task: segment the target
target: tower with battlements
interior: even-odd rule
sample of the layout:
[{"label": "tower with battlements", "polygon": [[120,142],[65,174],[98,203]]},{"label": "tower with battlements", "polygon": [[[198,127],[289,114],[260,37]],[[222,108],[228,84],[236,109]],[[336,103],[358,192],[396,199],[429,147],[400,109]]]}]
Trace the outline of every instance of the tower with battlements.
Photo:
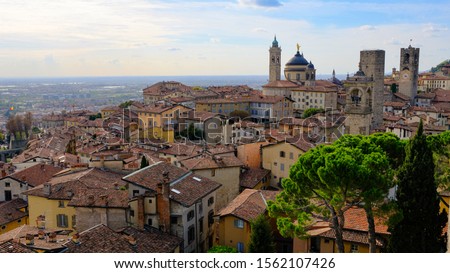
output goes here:
[{"label": "tower with battlements", "polygon": [[346,104],[345,108],[346,122],[345,120],[346,133],[351,134],[359,134],[368,135],[372,131],[382,125],[383,119],[384,70],[385,64],[385,51],[381,50],[366,50],[360,52],[360,59],[359,70],[353,77],[348,77],[344,84],[346,91]]}]

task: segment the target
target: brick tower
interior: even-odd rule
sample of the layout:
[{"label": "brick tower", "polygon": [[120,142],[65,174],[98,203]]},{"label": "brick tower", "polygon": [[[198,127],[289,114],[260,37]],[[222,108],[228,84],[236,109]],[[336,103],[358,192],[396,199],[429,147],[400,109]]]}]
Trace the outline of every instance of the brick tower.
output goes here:
[{"label": "brick tower", "polygon": [[279,81],[281,76],[281,49],[278,45],[278,41],[276,39],[276,35],[272,43],[272,47],[269,50],[269,82]]}]

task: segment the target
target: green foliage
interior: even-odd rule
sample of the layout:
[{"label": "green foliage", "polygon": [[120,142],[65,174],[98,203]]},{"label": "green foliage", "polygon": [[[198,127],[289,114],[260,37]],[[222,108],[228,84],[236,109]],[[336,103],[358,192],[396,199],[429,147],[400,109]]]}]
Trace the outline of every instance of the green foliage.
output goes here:
[{"label": "green foliage", "polygon": [[237,253],[237,249],[231,247],[219,245],[215,246],[212,247],[212,248],[208,250],[208,253]]},{"label": "green foliage", "polygon": [[[439,212],[439,198],[434,176],[434,163],[432,150],[428,144],[426,135],[423,134],[423,124],[421,120],[417,134],[411,139],[406,148],[406,157],[403,164],[400,168],[397,176],[399,181],[396,196],[396,202],[398,210],[397,214],[395,215],[396,221],[392,221],[394,225],[390,227],[391,235],[388,249],[392,252],[397,252],[408,253],[412,252],[419,253],[433,253],[445,250],[445,238],[442,234],[443,229],[447,220],[445,215]],[[434,143],[434,139],[429,142]]]},{"label": "green foliage", "polygon": [[261,214],[255,219],[251,223],[251,231],[249,247],[249,252],[254,253],[271,253],[275,252],[275,246],[272,228],[269,221],[265,215]]},{"label": "green foliage", "polygon": [[143,155],[141,161],[140,167],[141,169],[146,167],[149,166],[149,163],[146,158],[145,155]]},{"label": "green foliage", "polygon": [[312,116],[318,113],[323,113],[324,111],[323,109],[319,108],[308,108],[310,109],[306,109],[303,113],[302,118],[307,118]]},{"label": "green foliage", "polygon": [[119,107],[124,109],[130,107],[128,106],[132,105],[133,101],[131,100],[129,101],[127,101],[120,104]]},{"label": "green foliage", "polygon": [[89,116],[89,120],[94,120],[98,118],[99,118],[103,117],[101,115],[101,113],[97,113],[96,115],[91,115]]},{"label": "green foliage", "polygon": [[70,154],[77,155],[76,148],[76,140],[74,139],[70,139],[66,147],[66,151],[65,152]]},{"label": "green foliage", "polygon": [[179,135],[188,139],[189,140],[199,140],[203,139],[203,131],[200,129],[195,128],[194,123],[190,123],[188,129],[186,130],[181,131]]},{"label": "green foliage", "polygon": [[247,111],[239,110],[234,110],[236,111],[232,111],[229,115],[231,117],[238,117],[242,120],[250,116],[250,115]]},{"label": "green foliage", "polygon": [[440,71],[442,67],[448,64],[450,64],[450,59],[448,60],[443,61],[435,67],[433,67],[431,68],[431,72],[435,73],[436,72]]},{"label": "green foliage", "polygon": [[33,127],[32,129],[32,133],[34,134],[38,134],[42,131],[37,127]]},{"label": "green foliage", "polygon": [[393,142],[400,140],[393,135],[368,137],[357,135],[345,135],[331,145],[324,145],[318,146],[302,155],[290,170],[289,178],[282,180],[283,191],[277,197],[275,202],[269,202],[269,215],[277,218],[278,229],[283,236],[306,238],[308,226],[312,224],[314,216],[330,219],[336,235],[339,252],[344,252],[343,246],[342,231],[344,221],[343,214],[348,207],[359,204],[369,211],[384,199],[392,183],[393,173],[388,156],[382,146],[395,146]]},{"label": "green foliage", "polygon": [[398,84],[394,83],[392,85],[391,83],[390,89],[392,93],[397,93],[398,89],[397,90],[397,85]]}]

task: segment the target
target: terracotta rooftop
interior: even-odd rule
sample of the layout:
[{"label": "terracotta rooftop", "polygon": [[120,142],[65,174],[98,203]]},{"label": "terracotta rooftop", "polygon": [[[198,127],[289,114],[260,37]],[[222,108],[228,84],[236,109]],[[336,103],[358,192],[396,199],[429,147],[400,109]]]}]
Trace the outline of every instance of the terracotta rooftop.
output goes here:
[{"label": "terracotta rooftop", "polygon": [[[362,231],[368,231],[367,217],[365,212],[363,208],[352,207],[344,212],[344,216],[345,220],[344,228],[347,229]],[[391,234],[387,231],[389,226],[385,223],[387,219],[381,218],[376,216],[374,217],[375,223],[375,229],[376,233],[383,234]]]},{"label": "terracotta rooftop", "polygon": [[[27,195],[43,197],[49,199],[70,200],[74,197],[84,193],[86,190],[93,189],[107,191],[114,188],[126,185],[122,180],[122,175],[113,172],[100,170],[101,169],[91,168],[93,169],[72,170],[74,171],[69,170],[63,171],[61,174],[50,179],[47,184],[45,183],[23,193]],[[50,190],[47,194],[46,188]],[[67,175],[63,173],[67,171]]]},{"label": "terracotta rooftop", "polygon": [[[64,248],[62,244],[68,240],[68,234],[72,231],[68,230],[61,230],[47,229],[41,230],[36,227],[32,227],[28,225],[24,225],[19,227],[0,236],[0,243],[5,242],[12,241],[21,245],[34,251],[41,252],[61,252]],[[32,235],[34,238],[34,245],[25,245],[25,237],[28,235]],[[48,237],[50,233],[55,233],[56,237],[56,242],[50,242]],[[42,232],[43,230],[44,237],[41,239],[39,239],[39,232]]]},{"label": "terracotta rooftop", "polygon": [[[155,230],[151,231],[143,231],[130,227],[127,228],[120,232],[117,232],[101,224],[79,233],[79,242],[75,243],[71,240],[63,245],[68,249],[64,252],[71,253],[170,253],[175,251],[178,246],[182,243],[182,239],[175,236],[163,233]],[[135,240],[134,244],[130,243],[130,239]]]},{"label": "terracotta rooftop", "polygon": [[22,199],[18,198],[0,204],[0,226],[20,219],[27,216],[29,212],[25,212],[19,210],[28,206],[27,202]]},{"label": "terracotta rooftop", "polygon": [[171,144],[171,147],[164,149],[160,150],[159,153],[163,153],[172,155],[183,156],[191,156],[197,154],[198,151],[201,151],[201,147],[197,145],[189,145],[182,143],[173,143],[175,144]]},{"label": "terracotta rooftop", "polygon": [[394,92],[394,96],[402,100],[407,102],[411,100],[410,99],[409,96],[403,94],[399,92],[396,92],[395,94]]},{"label": "terracotta rooftop", "polygon": [[398,108],[400,109],[406,106],[408,104],[405,102],[398,102],[388,101],[383,103],[383,106],[390,106],[394,108]]},{"label": "terracotta rooftop", "polygon": [[265,213],[267,206],[267,200],[274,200],[276,195],[280,192],[276,191],[256,190],[253,189],[246,189],[229,203],[225,208],[221,209],[218,213],[219,216],[224,217],[222,216],[232,215],[236,217],[249,222],[254,219],[261,214]]},{"label": "terracotta rooftop", "polygon": [[190,206],[200,199],[222,186],[219,183],[177,167],[168,163],[163,162],[159,162],[146,167],[124,177],[123,180],[156,192],[158,183],[164,182],[164,173],[168,173],[168,181],[170,184],[171,193],[169,198],[185,206]]},{"label": "terracotta rooftop", "polygon": [[252,189],[265,177],[270,173],[270,170],[263,169],[259,168],[250,168],[246,170],[245,171],[245,172],[240,175],[240,186],[243,187],[247,188]]},{"label": "terracotta rooftop", "polygon": [[19,171],[15,172],[9,176],[23,183],[27,182],[30,186],[35,187],[40,185],[47,181],[55,174],[63,170],[61,167],[56,167],[52,165],[42,164],[44,163],[40,163],[35,165]]},{"label": "terracotta rooftop", "polygon": [[269,83],[262,86],[264,88],[294,88],[299,86],[295,83],[290,81],[284,80],[277,80],[279,81],[274,81]]},{"label": "terracotta rooftop", "polygon": [[435,102],[450,102],[450,90],[447,90],[439,88],[434,90],[435,95],[436,95],[434,99]]},{"label": "terracotta rooftop", "polygon": [[190,170],[211,169],[234,167],[244,166],[241,160],[234,156],[222,156],[210,155],[203,153],[202,155],[191,158],[188,158],[180,161],[181,164],[186,168]]},{"label": "terracotta rooftop", "polygon": [[68,206],[79,207],[87,207],[110,208],[122,208],[124,209],[128,207],[128,194],[127,190],[113,189],[97,189],[83,188],[78,190],[77,194],[74,196],[68,204]]},{"label": "terracotta rooftop", "polygon": [[[31,234],[35,236],[38,236],[40,229],[34,226],[27,225],[23,225],[16,228],[5,233],[0,235],[0,243],[5,242],[11,240],[19,240],[20,238],[24,238],[27,234]],[[63,233],[68,232],[62,229],[52,229],[46,228],[43,230],[45,234],[54,233]]]},{"label": "terracotta rooftop", "polygon": [[[364,244],[369,245],[368,234],[367,232],[348,230],[343,230],[343,240],[348,242],[352,242]],[[319,234],[317,236],[326,238],[335,239],[336,238],[334,229],[329,229],[329,230]],[[381,237],[378,234],[374,237],[376,237],[376,245],[380,247],[382,247],[386,246],[386,241]]]},{"label": "terracotta rooftop", "polygon": [[0,253],[36,253],[33,250],[19,243],[12,240],[1,243],[0,244]]}]

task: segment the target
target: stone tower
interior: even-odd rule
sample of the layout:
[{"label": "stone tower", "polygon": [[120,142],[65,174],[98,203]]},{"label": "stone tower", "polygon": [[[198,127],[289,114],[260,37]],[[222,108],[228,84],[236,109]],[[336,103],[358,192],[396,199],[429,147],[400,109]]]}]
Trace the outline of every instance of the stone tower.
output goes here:
[{"label": "stone tower", "polygon": [[346,119],[345,123],[346,129],[346,133],[351,134],[359,134],[368,135],[374,129],[381,125],[383,120],[383,105],[385,52],[381,50],[360,51],[360,63],[359,71],[352,77],[348,77],[344,84],[346,91],[346,104],[345,109]]},{"label": "stone tower", "polygon": [[269,50],[269,84],[270,82],[279,81],[281,78],[281,49],[278,45],[278,41],[276,39],[276,35],[272,43],[272,47]]},{"label": "stone tower", "polygon": [[414,105],[414,101],[417,94],[418,77],[419,55],[419,48],[414,48],[410,46],[407,48],[401,48],[400,57],[400,64],[399,68],[400,72],[399,87],[399,92],[409,97],[410,99],[411,105]]},{"label": "stone tower", "polygon": [[366,76],[364,72],[360,69],[354,76],[348,77],[344,84],[346,91],[346,95],[345,114],[346,118],[345,123],[345,133],[350,134],[356,134],[369,135],[371,127],[373,114],[372,109],[373,100],[372,99],[373,89],[374,83],[371,77]]},{"label": "stone tower", "polygon": [[385,50],[366,50],[360,52],[360,68],[366,76],[371,77],[373,81],[372,98],[372,104],[371,106],[373,115],[372,128],[377,128],[383,124],[383,114],[384,92],[384,84],[385,62]]}]

